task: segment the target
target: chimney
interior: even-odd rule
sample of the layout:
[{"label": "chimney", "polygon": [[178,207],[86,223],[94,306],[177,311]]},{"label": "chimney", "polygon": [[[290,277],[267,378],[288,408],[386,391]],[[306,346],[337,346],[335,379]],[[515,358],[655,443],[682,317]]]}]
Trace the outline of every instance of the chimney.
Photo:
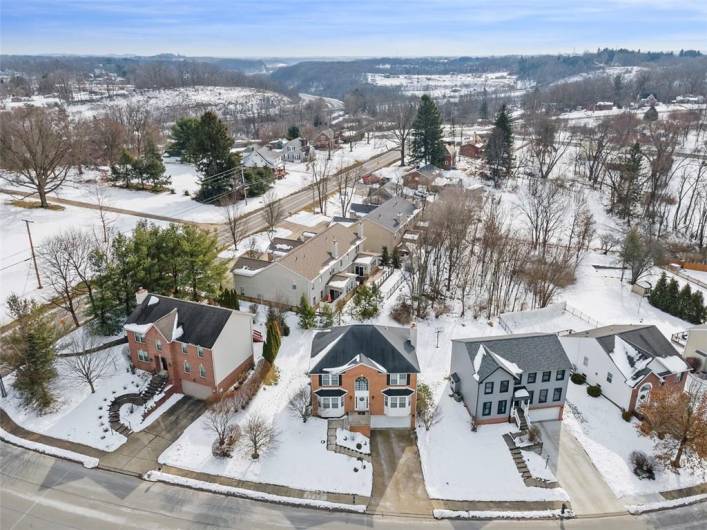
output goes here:
[{"label": "chimney", "polygon": [[359,239],[364,239],[364,227],[363,222],[359,220],[356,227],[356,234]]},{"label": "chimney", "polygon": [[142,287],[141,287],[135,292],[135,297],[137,305],[139,305],[144,301],[148,294],[149,294],[147,290]]},{"label": "chimney", "polygon": [[416,324],[414,321],[410,326],[410,335],[409,339],[411,344],[415,349],[417,346],[417,329]]},{"label": "chimney", "polygon": [[330,246],[330,252],[331,256],[335,259],[339,257],[339,253],[338,242],[334,239],[333,239]]}]

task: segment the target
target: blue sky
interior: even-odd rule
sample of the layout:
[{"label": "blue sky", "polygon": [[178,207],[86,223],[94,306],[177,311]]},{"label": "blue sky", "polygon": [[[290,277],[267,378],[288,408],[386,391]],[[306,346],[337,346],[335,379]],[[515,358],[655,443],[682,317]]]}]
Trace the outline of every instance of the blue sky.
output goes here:
[{"label": "blue sky", "polygon": [[246,57],[465,55],[486,55],[516,53],[580,52],[606,46],[661,50],[692,48],[707,51],[707,0],[474,0],[260,0],[204,0],[200,1],[148,0],[2,0],[0,19],[0,45],[3,53],[150,54],[167,52],[191,55]]}]

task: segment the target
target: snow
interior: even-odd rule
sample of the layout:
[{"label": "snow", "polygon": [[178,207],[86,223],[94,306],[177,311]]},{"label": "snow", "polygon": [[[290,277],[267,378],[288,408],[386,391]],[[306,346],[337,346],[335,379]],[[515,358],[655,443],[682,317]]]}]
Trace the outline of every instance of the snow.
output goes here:
[{"label": "snow", "polygon": [[[14,422],[28,430],[69,441],[75,442],[106,451],[113,451],[125,442],[126,438],[110,429],[108,418],[108,407],[112,399],[122,394],[139,391],[149,378],[149,374],[141,371],[130,374],[126,345],[122,344],[91,355],[111,355],[112,361],[107,376],[95,382],[96,392],[92,394],[87,384],[77,384],[70,375],[70,371],[61,360],[57,361],[56,366],[58,373],[52,389],[58,401],[49,412],[39,415],[33,410],[24,407],[18,394],[12,386],[15,374],[10,374],[4,378],[9,397],[0,400],[0,406],[11,418]],[[98,343],[107,341],[112,338],[100,338]]]},{"label": "snow", "polygon": [[546,459],[542,456],[530,450],[521,451],[527,466],[532,476],[550,481],[555,481],[557,480],[555,476],[548,465],[546,465]]},{"label": "snow", "polygon": [[435,519],[477,519],[481,520],[490,519],[543,519],[574,518],[573,512],[568,509],[563,515],[561,510],[513,511],[498,511],[494,510],[484,511],[460,511],[441,509],[433,509],[433,515]]},{"label": "snow", "polygon": [[136,432],[140,432],[148,427],[158,419],[163,414],[181,399],[185,396],[179,393],[176,393],[171,396],[163,403],[146,417],[144,421],[137,425],[132,430]]},{"label": "snow", "polygon": [[682,269],[682,273],[687,276],[705,284],[707,284],[707,271],[701,271],[689,269]]},{"label": "snow", "polygon": [[[370,495],[372,484],[372,469],[369,463],[361,463],[356,459],[326,450],[327,420],[313,417],[305,423],[288,409],[288,403],[293,393],[308,382],[309,351],[313,332],[301,330],[298,326],[296,314],[287,314],[291,335],[283,338],[276,363],[280,371],[279,382],[273,386],[263,386],[246,410],[238,413],[234,421],[242,425],[250,414],[259,414],[268,421],[272,421],[277,433],[277,443],[263,452],[258,460],[253,461],[244,445],[245,436],[232,458],[224,459],[213,457],[210,451],[214,436],[206,429],[204,415],[189,426],[183,433],[159,458],[160,463],[211,474],[249,481],[281,485],[309,491],[321,491]],[[265,317],[261,311],[259,318]]]},{"label": "snow", "polygon": [[8,443],[44,454],[73,461],[80,463],[87,468],[96,468],[99,462],[98,458],[87,456],[73,451],[67,450],[44,444],[24,439],[16,436],[0,428],[0,439]]},{"label": "snow", "polygon": [[547,307],[533,310],[504,313],[499,316],[499,319],[505,326],[510,333],[533,333],[537,332],[548,333],[566,331],[571,330],[575,332],[587,330],[594,327],[591,323],[573,314],[568,311],[566,301],[548,305]]},{"label": "snow", "polygon": [[292,223],[308,227],[314,227],[322,223],[328,223],[330,220],[330,218],[324,215],[305,211],[300,211],[287,218],[286,221]]},{"label": "snow", "polygon": [[654,443],[650,438],[641,436],[636,428],[637,422],[634,418],[630,423],[623,421],[619,409],[603,397],[595,398],[588,396],[583,385],[570,384],[568,388],[567,401],[577,407],[581,414],[579,419],[572,411],[570,406],[565,408],[564,425],[581,444],[609,486],[617,497],[646,494],[688,487],[700,484],[707,478],[704,473],[682,469],[679,474],[667,469],[655,468],[656,480],[640,480],[632,471],[629,460],[630,452],[637,450],[642,451],[649,455],[653,454]]},{"label": "snow", "polygon": [[159,300],[157,297],[153,296],[151,296],[147,304],[148,306],[156,304],[160,301]]},{"label": "snow", "polygon": [[476,432],[472,432],[469,414],[461,403],[457,403],[447,395],[449,389],[445,386],[439,405],[441,409],[441,420],[427,431],[422,427],[418,427],[418,445],[427,492],[432,499],[487,501],[519,501],[568,500],[566,492],[559,488],[549,489],[525,486],[502,435],[515,430],[512,424],[495,424],[480,426]]},{"label": "snow", "polygon": [[700,494],[692,496],[669,500],[660,501],[639,505],[633,504],[624,506],[631,515],[639,515],[643,513],[689,505],[707,500],[707,494]]},{"label": "snow", "polygon": [[198,490],[263,501],[284,504],[305,506],[322,509],[363,513],[366,509],[366,505],[353,505],[312,499],[288,497],[240,488],[182,477],[158,471],[148,471],[143,478],[149,481],[158,481],[186,487]]},{"label": "snow", "polygon": [[130,323],[124,325],[124,330],[139,334],[146,334],[153,325],[152,323],[142,324],[138,324]]},{"label": "snow", "polygon": [[336,433],[336,441],[337,445],[366,454],[370,454],[370,445],[369,438],[360,433],[352,432],[343,428],[337,428]]}]

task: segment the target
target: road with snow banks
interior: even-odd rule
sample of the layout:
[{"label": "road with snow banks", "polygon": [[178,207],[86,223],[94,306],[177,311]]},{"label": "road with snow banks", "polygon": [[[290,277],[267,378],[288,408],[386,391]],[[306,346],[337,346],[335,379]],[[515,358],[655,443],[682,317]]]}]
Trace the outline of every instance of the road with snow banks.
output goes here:
[{"label": "road with snow banks", "polygon": [[671,529],[703,529],[707,507],[705,503],[635,517],[623,515],[556,521],[436,521],[430,518],[418,518],[341,513],[271,504],[197,491],[160,483],[146,482],[138,478],[96,469],[87,469],[77,464],[22,449],[0,442],[0,527],[4,530],[29,529],[127,529],[200,528],[274,529],[305,528],[331,529],[476,528],[522,529],[548,528],[626,530],[650,528]]}]

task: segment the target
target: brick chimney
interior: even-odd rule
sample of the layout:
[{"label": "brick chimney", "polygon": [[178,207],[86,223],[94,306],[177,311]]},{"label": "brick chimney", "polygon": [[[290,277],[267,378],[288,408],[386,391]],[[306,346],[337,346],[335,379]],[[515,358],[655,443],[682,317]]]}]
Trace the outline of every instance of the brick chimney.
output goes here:
[{"label": "brick chimney", "polygon": [[139,305],[144,301],[148,294],[149,294],[147,290],[142,287],[141,287],[135,292],[135,297],[137,305]]},{"label": "brick chimney", "polygon": [[330,245],[330,253],[332,257],[332,258],[337,259],[339,256],[339,250],[338,243],[336,239],[333,239]]},{"label": "brick chimney", "polygon": [[358,221],[357,225],[356,226],[356,234],[359,239],[364,239],[364,227],[362,221]]}]

